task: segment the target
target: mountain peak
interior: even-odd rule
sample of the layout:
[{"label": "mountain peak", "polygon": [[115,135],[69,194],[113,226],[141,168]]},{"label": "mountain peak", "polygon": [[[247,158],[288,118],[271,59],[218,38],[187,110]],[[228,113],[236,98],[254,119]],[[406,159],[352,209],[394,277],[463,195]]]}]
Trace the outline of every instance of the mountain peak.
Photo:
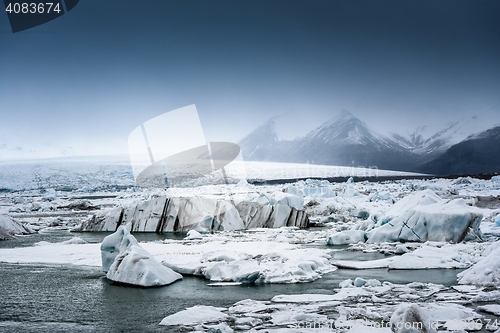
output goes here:
[{"label": "mountain peak", "polygon": [[276,124],[275,119],[279,117],[271,117],[264,123],[241,140],[240,139],[239,145],[242,151],[243,156],[245,159],[262,160],[270,159],[269,153],[270,155],[274,147],[280,142],[275,129]]},{"label": "mountain peak", "polygon": [[351,112],[346,109],[341,109],[343,110],[339,113],[338,117],[341,118],[346,118],[348,117],[355,118],[352,114]]},{"label": "mountain peak", "polygon": [[353,144],[361,144],[375,140],[375,136],[370,131],[364,123],[347,110],[343,109],[339,114],[305,136],[305,141],[316,140],[322,141],[327,144],[331,144],[335,142],[341,142],[344,144],[348,143]]},{"label": "mountain peak", "polygon": [[481,139],[486,139],[490,138],[493,139],[500,138],[500,125],[496,125],[496,126],[485,131],[475,134],[469,135],[464,141],[470,140]]}]

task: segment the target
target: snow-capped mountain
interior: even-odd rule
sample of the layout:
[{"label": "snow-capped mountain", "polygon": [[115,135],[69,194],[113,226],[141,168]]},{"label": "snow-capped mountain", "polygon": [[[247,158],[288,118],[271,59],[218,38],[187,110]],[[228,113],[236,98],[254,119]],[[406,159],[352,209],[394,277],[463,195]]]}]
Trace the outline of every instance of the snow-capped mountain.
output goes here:
[{"label": "snow-capped mountain", "polygon": [[260,126],[248,135],[242,139],[239,143],[244,159],[257,161],[272,160],[273,152],[279,151],[279,146],[280,142],[276,133],[275,124],[275,117],[271,117],[267,122]]},{"label": "snow-capped mountain", "polygon": [[427,164],[445,154],[449,148],[465,139],[469,141],[479,136],[490,135],[490,131],[482,132],[476,137],[471,135],[471,131],[478,128],[477,117],[451,122],[439,130],[431,129],[437,126],[421,127],[415,131],[404,135],[393,133],[388,137],[371,130],[368,125],[346,110],[342,110],[340,114],[324,123],[304,136],[291,140],[279,140],[275,127],[275,117],[270,119],[239,142],[246,160],[287,162],[362,167],[375,167],[383,169],[417,172],[441,173],[441,169],[433,164]]},{"label": "snow-capped mountain", "polygon": [[343,110],[339,115],[333,118],[301,138],[296,139],[292,145],[293,153],[291,157],[296,162],[307,162],[318,164],[327,164],[371,167],[376,166],[380,168],[385,168],[394,164],[405,164],[406,150],[396,142],[373,131],[363,122],[354,116],[347,110]]},{"label": "snow-capped mountain", "polygon": [[355,117],[348,111],[344,109],[339,115],[326,122],[316,129],[312,131],[299,140],[304,143],[309,142],[322,142],[325,144],[331,144],[340,141],[345,144],[362,144],[375,144],[384,146],[390,144],[385,138],[370,131],[365,123]]},{"label": "snow-capped mountain", "polygon": [[324,123],[304,136],[293,140],[279,140],[275,128],[275,118],[270,119],[239,142],[245,160],[290,162],[345,166],[389,168],[395,170],[409,170],[411,166],[416,165],[413,157],[407,150],[392,139],[383,136],[371,130],[366,124],[346,110],[342,110],[340,114]]},{"label": "snow-capped mountain", "polygon": [[405,136],[397,133],[391,133],[392,139],[410,152],[417,154],[430,154],[443,152],[453,144],[453,134],[457,128],[458,122],[448,123],[446,127],[427,137],[426,134],[427,126],[422,126],[418,128],[413,132],[409,133]]},{"label": "snow-capped mountain", "polygon": [[450,122],[444,125],[434,124],[419,127],[413,132],[404,134],[396,133],[391,133],[391,138],[410,152],[423,156],[427,155],[433,158],[444,152],[453,145],[458,143],[466,139],[471,135],[485,131],[489,128],[494,125],[498,117],[492,117],[491,114],[482,113],[469,117],[464,117],[455,121]]},{"label": "snow-capped mountain", "polygon": [[423,172],[441,175],[458,175],[500,172],[500,125],[477,134],[471,135],[461,142],[450,147],[446,152],[435,159],[423,165],[420,169]]}]

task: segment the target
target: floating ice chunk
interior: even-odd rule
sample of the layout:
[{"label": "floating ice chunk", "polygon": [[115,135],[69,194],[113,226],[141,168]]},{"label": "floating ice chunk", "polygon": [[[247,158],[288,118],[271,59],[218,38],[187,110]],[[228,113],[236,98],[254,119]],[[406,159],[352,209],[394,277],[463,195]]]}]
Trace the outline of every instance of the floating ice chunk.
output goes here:
[{"label": "floating ice chunk", "polygon": [[[223,322],[220,323],[215,325],[199,325],[201,326],[201,330],[199,332],[203,332],[204,333],[205,329],[209,329],[205,332],[209,333],[234,333],[234,331],[227,323]],[[199,327],[195,327],[196,330]],[[197,331],[194,333],[198,332],[198,331]]]},{"label": "floating ice chunk", "polygon": [[398,244],[395,249],[395,254],[402,254],[407,253],[409,252],[408,248],[404,245],[402,244]]},{"label": "floating ice chunk", "polygon": [[198,231],[194,230],[190,230],[189,232],[188,230],[187,236],[183,239],[189,240],[202,239],[203,237]]},{"label": "floating ice chunk", "polygon": [[496,227],[497,226],[499,226],[500,228],[500,214],[498,215],[497,216],[495,220]]},{"label": "floating ice chunk", "polygon": [[371,279],[367,280],[365,285],[363,286],[368,287],[378,287],[382,285],[382,284],[379,280],[375,279]]},{"label": "floating ice chunk", "polygon": [[432,328],[436,328],[437,322],[446,322],[445,327],[451,328],[453,321],[463,325],[460,327],[455,327],[452,329],[466,329],[468,322],[471,322],[475,319],[482,317],[471,309],[461,305],[446,302],[442,304],[437,303],[423,304],[412,304],[404,303],[399,306],[393,314],[391,318],[391,323],[394,328],[401,327],[403,324],[396,325],[397,322],[401,323],[404,315],[408,314],[406,322],[415,323],[412,327],[422,327],[418,322],[418,318],[424,319]]},{"label": "floating ice chunk", "polygon": [[228,318],[228,315],[222,312],[227,309],[223,308],[210,306],[198,305],[197,306],[191,307],[184,310],[168,316],[164,318],[159,324],[164,326],[189,325],[193,325],[207,323],[214,323],[222,321]]},{"label": "floating ice chunk", "polygon": [[238,286],[244,284],[240,282],[216,282],[214,283],[210,283],[206,285],[209,286],[214,287],[229,286]]},{"label": "floating ice chunk", "polygon": [[[329,255],[327,250],[307,248],[302,248],[286,243],[257,241],[249,242],[236,242],[211,241],[193,245],[168,244],[168,250],[164,250],[157,255],[165,259],[164,265],[181,274],[191,274],[201,276],[215,282],[267,283],[300,283],[309,282],[319,279],[321,275],[335,269],[328,261]],[[189,255],[179,255],[174,253],[189,253]],[[173,255],[164,255],[170,251]]]},{"label": "floating ice chunk", "polygon": [[168,285],[177,280],[182,279],[182,275],[161,264],[152,257],[150,253],[141,247],[136,240],[125,227],[121,226],[115,233],[108,236],[104,239],[101,245],[102,268],[108,279],[116,282],[147,287]]},{"label": "floating ice chunk", "polygon": [[362,230],[347,230],[335,233],[327,237],[326,241],[328,245],[340,245],[355,244],[359,242],[365,243],[365,232]]},{"label": "floating ice chunk", "polygon": [[467,239],[476,239],[480,237],[481,233],[479,228],[482,217],[481,213],[478,209],[468,206],[463,199],[456,199],[449,202],[442,201],[431,204],[415,207],[387,223],[368,232],[367,243],[377,243],[403,241],[424,242],[428,241],[449,242],[457,243]]},{"label": "floating ice chunk", "polygon": [[431,321],[427,312],[415,304],[409,304],[403,303],[398,306],[393,314],[390,319],[391,329],[396,333],[420,333],[418,332],[427,333],[434,333],[436,332],[435,328],[431,326]]},{"label": "floating ice chunk", "polygon": [[256,281],[260,276],[260,267],[251,267],[254,265],[247,265],[250,263],[246,261],[238,261],[236,262],[219,262],[212,265],[204,270],[203,273],[206,278],[212,281],[233,281],[243,283],[252,283]]},{"label": "floating ice chunk", "polygon": [[500,176],[496,175],[498,176],[495,176],[491,177],[491,181],[496,183],[500,183]]},{"label": "floating ice chunk", "polygon": [[12,239],[15,235],[26,234],[28,234],[32,232],[21,224],[13,220],[9,217],[4,215],[0,215],[0,240]]},{"label": "floating ice chunk", "polygon": [[465,271],[458,274],[458,283],[461,284],[488,285],[493,285],[498,286],[500,283],[500,241],[498,241],[489,246],[495,250],[484,251],[489,254],[474,265]]},{"label": "floating ice chunk", "polygon": [[157,261],[145,250],[139,246],[133,245],[124,253],[119,255],[110,267],[107,273],[106,277],[113,281],[122,283],[147,287],[168,285],[182,278],[181,275],[162,265]]},{"label": "floating ice chunk", "polygon": [[58,244],[86,244],[88,243],[81,238],[79,237],[73,237],[71,239],[57,243],[53,243],[45,241],[42,241],[34,243],[33,246],[44,246]]},{"label": "floating ice chunk", "polygon": [[345,280],[344,280],[339,283],[339,287],[342,288],[349,288],[353,287],[353,283],[352,279],[347,279]]},{"label": "floating ice chunk", "polygon": [[102,269],[106,274],[113,263],[116,258],[121,252],[125,251],[132,245],[138,245],[136,240],[125,227],[119,227],[116,232],[104,238],[102,243],[100,247],[101,251],[102,265]]},{"label": "floating ice chunk", "polygon": [[87,242],[81,238],[79,237],[74,237],[66,241],[61,242],[61,244],[86,244]]},{"label": "floating ice chunk", "polygon": [[353,283],[355,287],[361,287],[365,285],[366,285],[367,281],[364,279],[360,277],[359,277],[355,278],[355,279]]},{"label": "floating ice chunk", "polygon": [[414,251],[398,256],[369,261],[347,260],[340,260],[332,262],[335,266],[343,268],[358,269],[388,268],[391,269],[438,269],[469,268],[476,259],[467,255],[473,252],[475,247],[474,243],[449,244],[437,243],[431,243],[429,242]]},{"label": "floating ice chunk", "polygon": [[365,296],[370,296],[374,293],[364,288],[344,288],[333,294],[307,294],[285,295],[277,295],[272,298],[271,301],[277,303],[312,303],[317,302],[338,301],[342,301],[352,297]]},{"label": "floating ice chunk", "polygon": [[482,311],[493,314],[497,316],[500,316],[500,305],[496,304],[490,304],[486,305],[478,306],[477,309],[478,311]]},{"label": "floating ice chunk", "polygon": [[411,194],[405,197],[397,202],[382,216],[378,218],[377,222],[377,226],[383,225],[390,221],[396,217],[402,215],[408,211],[418,206],[423,206],[444,201],[431,190],[423,190]]}]

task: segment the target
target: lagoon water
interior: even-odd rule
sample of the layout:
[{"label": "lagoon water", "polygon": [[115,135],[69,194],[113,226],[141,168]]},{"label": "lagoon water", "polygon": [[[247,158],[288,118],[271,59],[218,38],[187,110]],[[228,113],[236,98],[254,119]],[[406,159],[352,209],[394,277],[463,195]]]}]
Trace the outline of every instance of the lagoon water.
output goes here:
[{"label": "lagoon water", "polygon": [[[21,265],[0,263],[1,298],[0,309],[0,332],[179,332],[178,328],[164,327],[157,325],[164,317],[195,305],[207,305],[227,307],[238,301],[245,299],[268,300],[277,294],[333,293],[339,282],[349,278],[363,277],[396,283],[429,282],[451,285],[456,284],[456,274],[461,270],[429,270],[415,271],[407,270],[389,271],[385,269],[355,270],[339,269],[312,283],[295,284],[250,285],[213,287],[207,285],[211,283],[203,278],[186,276],[180,281],[168,286],[148,289],[117,285],[107,280],[100,268],[73,266],[59,266]],[[66,231],[57,230],[49,232],[20,237],[14,240],[0,242],[0,247],[29,246],[39,241],[61,242],[74,236],[78,236],[89,242],[100,243],[107,233],[70,233]],[[377,253],[371,254],[340,251],[335,253],[335,259],[347,259],[370,260],[379,258],[383,255]],[[182,235],[135,234],[139,241],[150,241],[168,238],[182,238]]]}]

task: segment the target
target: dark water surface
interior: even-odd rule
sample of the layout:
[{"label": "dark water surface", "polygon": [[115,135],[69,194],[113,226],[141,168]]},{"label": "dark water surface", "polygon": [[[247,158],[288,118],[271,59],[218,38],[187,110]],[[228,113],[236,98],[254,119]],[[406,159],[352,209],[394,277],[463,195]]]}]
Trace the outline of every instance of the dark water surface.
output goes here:
[{"label": "dark water surface", "polygon": [[[227,307],[238,301],[245,299],[268,300],[278,294],[323,293],[332,293],[341,281],[350,278],[362,277],[366,279],[371,278],[395,283],[430,282],[448,285],[456,284],[456,275],[460,270],[445,270],[389,271],[385,269],[355,270],[339,269],[312,283],[210,287],[207,280],[197,277],[184,276],[184,279],[168,286],[157,288],[136,288],[113,284],[108,280],[99,268],[64,266],[51,266],[0,264],[0,332],[177,332],[177,329],[158,326],[159,322],[166,316],[195,305],[210,305]],[[104,233],[71,233],[61,230],[52,232],[23,237],[10,241],[0,242],[0,247],[28,246],[39,241],[59,242],[77,236],[89,242],[98,243],[108,234]],[[161,240],[167,238],[184,237],[179,235],[134,234],[140,240]],[[376,259],[381,254],[359,254],[361,259],[367,260]],[[343,255],[348,257],[356,255],[351,252]],[[343,256],[339,253],[336,258]]]}]

